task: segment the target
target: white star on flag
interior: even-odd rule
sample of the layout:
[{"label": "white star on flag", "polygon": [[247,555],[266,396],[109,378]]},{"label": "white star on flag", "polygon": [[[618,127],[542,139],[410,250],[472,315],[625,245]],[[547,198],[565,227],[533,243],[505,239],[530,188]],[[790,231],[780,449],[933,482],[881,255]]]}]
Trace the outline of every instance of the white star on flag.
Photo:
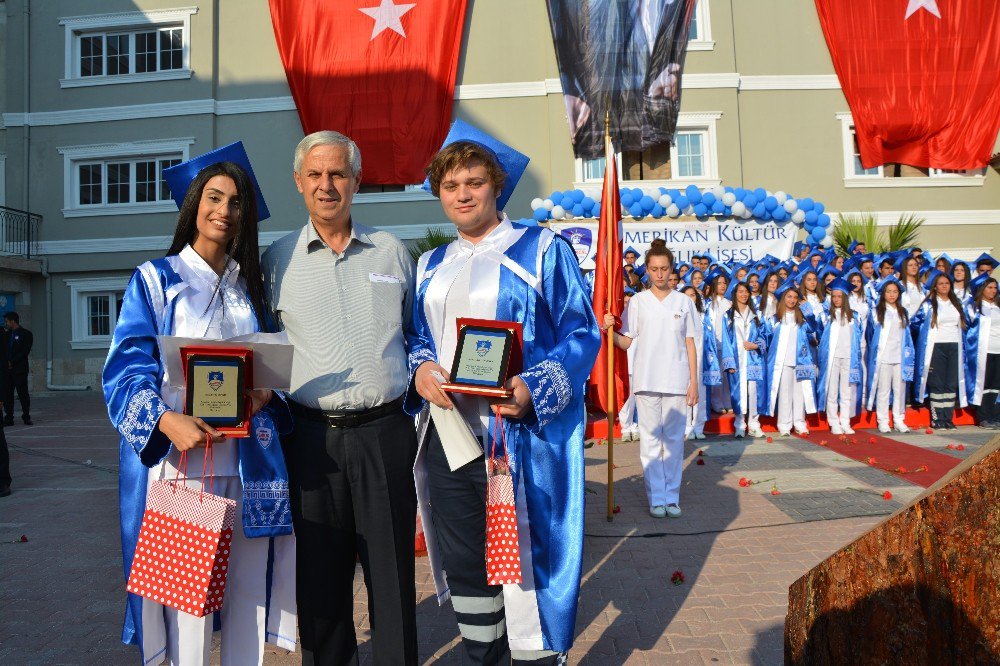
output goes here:
[{"label": "white star on flag", "polygon": [[415,7],[415,3],[395,5],[392,0],[380,0],[379,7],[359,8],[359,10],[375,20],[370,41],[375,39],[381,32],[388,29],[394,31],[405,38],[406,34],[401,22],[401,17]]},{"label": "white star on flag", "polygon": [[909,0],[904,20],[908,19],[917,11],[922,8],[926,10],[940,19],[941,15],[940,11],[937,5],[937,0]]}]

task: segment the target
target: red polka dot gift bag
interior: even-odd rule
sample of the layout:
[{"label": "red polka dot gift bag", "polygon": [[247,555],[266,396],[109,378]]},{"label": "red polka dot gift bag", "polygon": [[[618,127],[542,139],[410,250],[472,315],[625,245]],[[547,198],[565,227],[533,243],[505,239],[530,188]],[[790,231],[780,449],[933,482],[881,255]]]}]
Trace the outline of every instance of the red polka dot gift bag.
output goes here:
[{"label": "red polka dot gift bag", "polygon": [[[186,469],[186,452],[182,452],[177,478],[152,483],[147,494],[146,506],[127,586],[129,592],[198,617],[218,611],[223,605],[237,502],[211,493],[211,471],[209,478],[209,490],[205,491],[205,476],[200,490],[187,487],[180,478],[182,469]],[[212,450],[210,439],[206,451],[206,466],[211,467]]]},{"label": "red polka dot gift bag", "polygon": [[[486,565],[488,585],[518,584],[522,582],[513,480],[506,445],[505,431],[501,417],[497,412],[494,424],[493,440],[487,466],[488,479],[487,488]],[[498,439],[502,441],[503,447],[502,456],[497,456],[496,447]]]}]

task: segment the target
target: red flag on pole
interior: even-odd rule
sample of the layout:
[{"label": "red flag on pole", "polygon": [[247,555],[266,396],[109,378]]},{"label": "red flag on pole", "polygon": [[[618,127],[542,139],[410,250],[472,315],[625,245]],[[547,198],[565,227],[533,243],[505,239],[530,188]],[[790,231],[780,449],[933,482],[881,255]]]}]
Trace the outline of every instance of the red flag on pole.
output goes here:
[{"label": "red flag on pole", "polygon": [[[619,319],[624,308],[623,235],[617,171],[615,156],[613,152],[607,157],[599,223],[593,298],[593,308],[598,321],[603,324],[604,315],[609,312]],[[588,381],[588,390],[591,404],[608,414],[608,345],[603,343]],[[626,352],[614,346],[615,360],[614,369],[615,381],[613,413],[617,416],[629,394],[628,367]]]},{"label": "red flag on pole", "polygon": [[424,181],[424,169],[445,138],[450,121],[467,0],[361,0],[352,3],[339,0],[270,0],[270,9],[277,45],[304,132],[335,130],[350,136],[361,148],[364,183],[372,184],[412,184]]},{"label": "red flag on pole", "polygon": [[976,169],[986,167],[1000,127],[1000,1],[982,0],[814,0],[835,69],[852,112],[863,166],[870,169],[887,163],[955,170]]}]

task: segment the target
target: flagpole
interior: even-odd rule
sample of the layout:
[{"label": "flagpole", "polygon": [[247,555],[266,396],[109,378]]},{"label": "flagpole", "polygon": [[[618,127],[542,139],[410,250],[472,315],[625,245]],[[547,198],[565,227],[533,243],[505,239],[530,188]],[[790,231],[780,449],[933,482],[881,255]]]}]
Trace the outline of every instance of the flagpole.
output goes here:
[{"label": "flagpole", "polygon": [[[616,414],[615,381],[615,363],[614,326],[607,333],[608,384],[607,399],[607,448],[608,452],[607,475],[607,521],[612,523],[614,514],[614,427]],[[606,302],[609,310],[614,301],[613,287],[615,282],[613,278],[615,270],[622,270],[619,257],[616,265],[617,245],[612,246],[612,225],[608,224],[605,229],[606,267]],[[610,108],[605,114],[605,145],[606,167],[611,164]],[[615,202],[605,200],[603,205],[610,206]]]}]

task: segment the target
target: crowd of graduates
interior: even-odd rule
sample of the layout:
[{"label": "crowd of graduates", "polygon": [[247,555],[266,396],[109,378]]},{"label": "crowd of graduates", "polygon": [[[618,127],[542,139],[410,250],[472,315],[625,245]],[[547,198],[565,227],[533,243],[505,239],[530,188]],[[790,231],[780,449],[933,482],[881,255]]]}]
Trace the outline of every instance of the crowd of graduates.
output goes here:
[{"label": "crowd of graduates", "polygon": [[[874,255],[857,241],[848,248],[849,257],[808,243],[796,243],[793,257],[784,261],[770,255],[749,263],[719,262],[708,252],[674,264],[667,285],[693,299],[701,330],[696,338],[699,373],[699,404],[689,409],[686,437],[701,439],[708,413],[735,413],[736,437],[763,437],[759,416],[774,416],[780,435],[808,433],[805,415],[825,411],[832,434],[853,434],[851,420],[863,411],[874,411],[880,432],[907,432],[906,406],[929,406],[933,428],[952,429],[954,408],[976,406],[978,426],[1000,429],[1000,299],[993,273],[999,262],[986,252],[970,263],[943,254],[935,258],[917,247]],[[629,248],[624,253],[626,301],[650,285],[637,251]],[[625,440],[638,439],[633,395],[619,416]]]}]

